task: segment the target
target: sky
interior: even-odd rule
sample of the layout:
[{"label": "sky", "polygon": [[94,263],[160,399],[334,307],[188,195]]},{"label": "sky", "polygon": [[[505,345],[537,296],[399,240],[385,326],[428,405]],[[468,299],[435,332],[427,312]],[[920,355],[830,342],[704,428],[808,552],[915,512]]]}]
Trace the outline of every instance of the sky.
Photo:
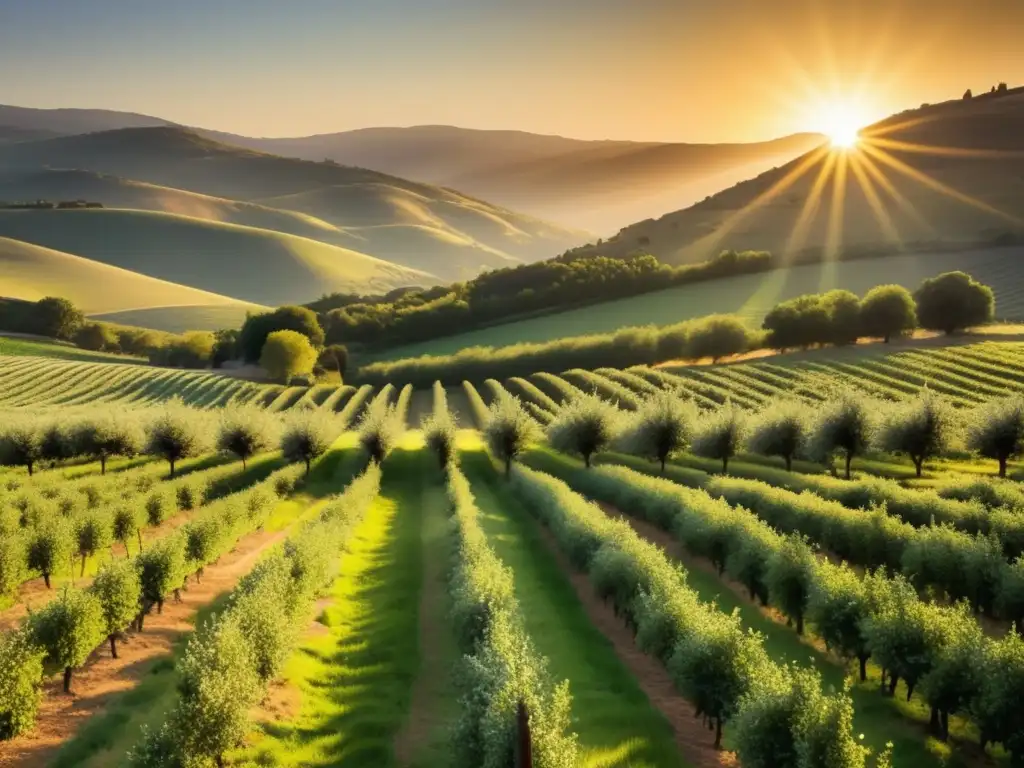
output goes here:
[{"label": "sky", "polygon": [[756,141],[799,131],[819,131],[839,112],[865,124],[900,110],[960,96],[967,87],[983,91],[1000,81],[1024,85],[1024,0],[505,0],[0,0],[0,103],[22,106],[106,108],[154,115],[183,124],[254,136],[298,136],[384,125],[447,124],[473,128],[514,129],[592,139],[704,142]]}]

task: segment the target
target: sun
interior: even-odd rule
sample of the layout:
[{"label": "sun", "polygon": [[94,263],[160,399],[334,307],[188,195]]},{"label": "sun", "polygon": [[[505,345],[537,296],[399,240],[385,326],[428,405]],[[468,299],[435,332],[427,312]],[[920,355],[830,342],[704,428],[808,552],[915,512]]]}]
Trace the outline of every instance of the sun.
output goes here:
[{"label": "sun", "polygon": [[832,147],[836,149],[852,149],[860,142],[860,129],[866,122],[857,110],[848,105],[838,104],[824,106],[818,119],[819,123],[819,130],[829,138]]}]

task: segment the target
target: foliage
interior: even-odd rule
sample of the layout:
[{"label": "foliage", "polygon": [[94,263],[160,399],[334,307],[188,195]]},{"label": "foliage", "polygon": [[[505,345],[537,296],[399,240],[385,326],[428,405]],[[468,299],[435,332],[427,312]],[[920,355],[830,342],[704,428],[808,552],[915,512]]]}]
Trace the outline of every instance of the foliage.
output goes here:
[{"label": "foliage", "polygon": [[66,563],[70,564],[70,559],[74,548],[74,544],[68,521],[60,518],[53,518],[40,525],[29,534],[26,547],[26,562],[29,569],[41,573],[48,589],[51,585],[50,580],[51,576]]},{"label": "foliage", "polygon": [[43,676],[43,660],[46,652],[36,645],[29,629],[24,627],[0,634],[0,742],[11,739],[31,729],[35,722],[41,699],[40,683]]},{"label": "foliage", "polygon": [[173,477],[176,463],[182,459],[199,455],[208,447],[208,431],[201,417],[195,412],[185,407],[178,401],[172,401],[158,414],[148,426],[145,452],[150,455],[161,458],[168,462],[171,476]]},{"label": "foliage", "polygon": [[266,411],[249,407],[228,407],[222,412],[217,437],[217,449],[233,454],[241,460],[244,468],[250,458],[267,449],[276,441],[274,432],[277,424],[267,415]]},{"label": "foliage", "polygon": [[308,476],[312,461],[324,454],[329,448],[334,438],[333,432],[337,425],[328,417],[310,412],[298,412],[289,416],[284,426],[280,441],[281,452],[289,462],[303,462]]},{"label": "foliage", "polygon": [[917,307],[917,313],[921,327],[950,334],[969,327],[986,323],[993,319],[995,308],[995,299],[991,288],[976,281],[968,274],[959,271],[944,273],[936,277],[925,280],[914,294]]},{"label": "foliage", "polygon": [[75,519],[75,540],[77,554],[82,558],[81,573],[83,576],[87,558],[92,556],[109,546],[112,536],[112,528],[111,519],[107,511],[98,509],[88,511]]},{"label": "foliage", "polygon": [[318,364],[326,370],[330,370],[337,371],[343,379],[347,371],[349,355],[347,347],[341,344],[331,344],[323,349],[320,353],[318,360]]},{"label": "foliage", "polygon": [[752,419],[747,436],[746,447],[750,452],[766,456],[778,456],[784,459],[787,471],[791,470],[793,459],[805,450],[809,429],[807,405],[794,400],[776,400],[766,404],[756,416]]},{"label": "foliage", "polygon": [[817,559],[807,541],[799,535],[790,534],[784,537],[780,545],[774,551],[768,561],[765,577],[766,586],[773,602],[786,617],[788,622],[795,624],[797,634],[803,635],[805,616],[811,589],[816,577]]},{"label": "foliage", "polygon": [[850,465],[853,458],[867,450],[874,439],[875,427],[871,405],[863,395],[853,389],[837,391],[818,411],[816,422],[813,427],[809,444],[809,451],[812,456],[823,461],[831,461],[835,453],[842,453],[845,458],[846,478],[850,479]]},{"label": "foliage", "polygon": [[489,408],[486,422],[483,426],[484,439],[491,453],[504,464],[506,476],[510,474],[512,461],[523,452],[530,443],[540,438],[540,430],[533,418],[522,408],[521,400],[506,393],[494,401]]},{"label": "foliage", "polygon": [[898,336],[913,330],[917,325],[917,314],[914,299],[910,292],[902,286],[889,284],[877,286],[868,291],[862,299],[860,309],[862,331],[866,336],[882,338],[887,344],[893,336]]},{"label": "foliage", "polygon": [[40,421],[29,416],[22,416],[11,419],[0,428],[0,464],[7,466],[25,466],[32,476],[35,465],[43,456],[43,431]]},{"label": "foliage", "polygon": [[424,420],[422,427],[427,447],[437,458],[442,470],[447,469],[450,463],[457,458],[456,446],[457,432],[456,424],[446,407]]},{"label": "foliage", "polygon": [[584,394],[574,398],[556,412],[554,419],[547,425],[546,432],[549,443],[557,450],[581,456],[588,468],[593,455],[608,448],[617,434],[621,418],[620,412],[613,406],[594,394]]},{"label": "foliage", "polygon": [[311,347],[321,347],[324,343],[324,333],[314,312],[304,307],[292,306],[282,306],[271,312],[249,315],[240,331],[238,341],[238,350],[246,362],[254,363],[259,361],[267,341],[271,334],[280,331],[291,331],[305,336]]},{"label": "foliage", "polygon": [[194,331],[179,336],[168,334],[161,338],[158,344],[148,347],[148,361],[153,365],[190,369],[201,369],[209,367],[213,361],[217,340],[213,333]]},{"label": "foliage", "polygon": [[774,349],[805,348],[821,344],[849,344],[855,342],[861,332],[860,304],[857,296],[845,290],[834,290],[824,294],[808,294],[777,304],[765,317],[761,328],[767,331],[766,345]]},{"label": "foliage", "polygon": [[976,408],[967,420],[966,444],[969,449],[975,451],[985,458],[996,459],[999,464],[999,477],[1005,477],[1008,460],[1024,455],[1024,400],[1019,396],[1012,396],[1007,398],[988,402]]},{"label": "foliage", "polygon": [[45,661],[64,670],[64,691],[70,691],[73,670],[82,665],[104,636],[104,625],[102,608],[98,599],[91,592],[65,587],[58,596],[30,616],[28,620],[33,642],[45,651]]},{"label": "foliage", "polygon": [[744,443],[747,429],[747,415],[740,409],[727,402],[727,404],[713,412],[706,412],[700,416],[695,427],[691,451],[700,457],[722,460],[723,473],[727,473],[729,460],[738,453]]},{"label": "foliage", "polygon": [[808,597],[807,617],[828,649],[847,659],[855,659],[859,662],[861,682],[866,681],[866,663],[871,653],[864,627],[864,622],[870,611],[868,589],[864,581],[845,564],[839,566],[824,561],[819,566]]},{"label": "foliage", "polygon": [[754,336],[748,327],[740,318],[730,315],[710,315],[688,325],[686,357],[693,359],[710,358],[715,362],[722,358],[748,351],[753,346]]},{"label": "foliage", "polygon": [[404,430],[404,419],[399,416],[397,408],[381,398],[371,403],[358,425],[359,443],[372,461],[381,464],[394,448]]},{"label": "foliage", "polygon": [[666,461],[684,451],[689,444],[698,416],[697,410],[692,401],[684,400],[681,394],[661,390],[651,394],[628,420],[617,442],[618,447],[629,453],[658,462],[664,472]]},{"label": "foliage", "polygon": [[142,586],[138,569],[134,562],[125,559],[111,561],[99,570],[90,589],[100,604],[103,620],[104,631],[109,639],[113,658],[117,658],[116,638],[135,618],[139,611],[142,594]]},{"label": "foliage", "polygon": [[36,302],[29,311],[27,321],[27,332],[62,340],[71,340],[78,329],[84,321],[84,314],[67,299],[54,297],[46,297]]},{"label": "foliage", "polygon": [[143,444],[143,433],[138,421],[131,415],[110,410],[105,412],[101,411],[94,416],[91,415],[75,426],[71,437],[76,454],[99,460],[101,464],[101,474],[105,474],[107,459],[117,456],[130,457],[141,451]]},{"label": "foliage", "polygon": [[185,539],[181,534],[175,533],[159,540],[140,553],[134,560],[139,571],[145,608],[155,604],[160,612],[165,601],[170,594],[181,587],[186,576],[186,562]]},{"label": "foliage", "polygon": [[948,400],[924,388],[916,398],[890,407],[882,420],[876,439],[878,446],[886,451],[897,454],[906,454],[913,461],[917,476],[921,476],[924,461],[940,456],[953,448],[959,438],[961,430],[960,418]]},{"label": "foliage", "polygon": [[281,330],[268,335],[259,359],[260,364],[273,380],[288,383],[295,377],[309,375],[316,363],[317,353],[306,336],[295,331]]}]

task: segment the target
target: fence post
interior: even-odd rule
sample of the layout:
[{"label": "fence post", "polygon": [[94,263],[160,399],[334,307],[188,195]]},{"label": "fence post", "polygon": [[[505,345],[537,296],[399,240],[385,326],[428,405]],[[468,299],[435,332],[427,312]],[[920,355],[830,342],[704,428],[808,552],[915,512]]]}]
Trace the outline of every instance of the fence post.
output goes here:
[{"label": "fence post", "polygon": [[517,709],[517,753],[516,768],[533,768],[532,751],[532,741],[530,731],[528,714],[526,706],[524,702],[520,699]]}]

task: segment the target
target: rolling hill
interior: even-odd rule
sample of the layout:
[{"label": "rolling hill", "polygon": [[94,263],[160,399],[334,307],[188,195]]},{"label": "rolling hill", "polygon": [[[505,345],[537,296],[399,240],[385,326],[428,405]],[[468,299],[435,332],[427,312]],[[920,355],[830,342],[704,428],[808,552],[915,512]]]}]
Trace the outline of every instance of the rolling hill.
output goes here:
[{"label": "rolling hill", "polygon": [[[224,144],[180,128],[158,127],[101,132],[0,146],[0,175],[29,179],[43,169],[78,169],[128,180],[114,196],[130,206],[167,211],[177,204],[187,206],[191,215],[211,203],[132,186],[139,183],[287,211],[293,218],[283,231],[294,234],[294,213],[315,217],[321,221],[303,235],[422,270],[447,281],[467,278],[484,269],[551,257],[591,238],[587,233],[566,229],[480,201],[449,189],[414,182],[365,169],[291,159]],[[19,188],[9,184],[5,194],[12,197]],[[101,189],[88,197],[103,202]],[[216,209],[208,218],[222,220]],[[134,199],[123,200],[130,191]],[[82,189],[80,176],[75,189]],[[224,209],[224,202],[212,207]]]},{"label": "rolling hill", "polygon": [[299,138],[260,139],[210,132],[204,134],[249,148],[311,160],[330,159],[340,163],[370,167],[389,173],[454,188],[533,215],[606,235],[628,222],[676,209],[798,155],[825,141],[820,135],[799,134],[768,142],[712,145],[618,141],[587,141],[515,131],[472,130],[448,126],[417,126],[408,128],[373,128]]},{"label": "rolling hill", "polygon": [[153,278],[70,254],[0,236],[0,286],[5,297],[34,301],[44,297],[56,295],[68,298],[89,316],[101,316],[143,309],[153,311],[158,308],[163,321],[145,326],[174,331],[211,329],[239,325],[248,310],[260,310],[260,306],[243,302],[224,296]]},{"label": "rolling hill", "polygon": [[150,116],[113,110],[64,108],[51,109],[31,108],[6,105],[0,105],[0,126],[22,129],[28,132],[47,133],[57,135],[68,135],[135,127],[152,127],[170,125],[169,121]]},{"label": "rolling hill", "polygon": [[[0,211],[0,236],[61,251],[148,276],[265,305],[302,302],[329,292],[382,292],[399,286],[435,283],[437,278],[349,250],[306,238],[255,228],[165,213],[116,209]],[[141,308],[147,305],[135,302],[129,307]]]},{"label": "rolling hill", "polygon": [[835,257],[869,251],[893,251],[937,244],[974,244],[1024,236],[1024,88],[1001,95],[989,95],[924,107],[894,116],[864,130],[860,146],[848,151],[817,150],[719,193],[694,206],[624,228],[615,237],[590,251],[619,256],[641,248],[672,264],[700,261],[724,249],[762,249],[792,257]]}]

